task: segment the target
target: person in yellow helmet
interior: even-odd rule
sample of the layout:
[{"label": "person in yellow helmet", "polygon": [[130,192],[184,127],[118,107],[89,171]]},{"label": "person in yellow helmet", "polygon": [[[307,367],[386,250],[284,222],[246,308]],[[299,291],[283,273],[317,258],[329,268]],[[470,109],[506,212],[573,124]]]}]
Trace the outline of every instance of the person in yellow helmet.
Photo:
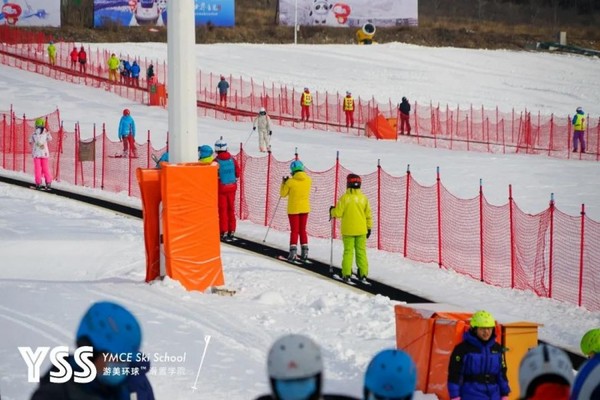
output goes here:
[{"label": "person in yellow helmet", "polygon": [[464,333],[462,342],[456,345],[450,357],[448,369],[448,380],[447,384],[450,400],[508,400],[510,389],[506,373],[507,369],[503,347],[496,340],[495,326],[496,322],[493,316],[487,311],[481,310],[474,313],[470,321],[470,329]]}]

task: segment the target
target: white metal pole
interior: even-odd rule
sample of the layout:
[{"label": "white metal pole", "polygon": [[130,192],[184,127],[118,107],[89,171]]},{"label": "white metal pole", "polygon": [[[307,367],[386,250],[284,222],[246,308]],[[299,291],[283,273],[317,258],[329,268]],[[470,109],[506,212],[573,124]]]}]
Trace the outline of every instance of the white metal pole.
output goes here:
[{"label": "white metal pole", "polygon": [[171,163],[194,162],[198,160],[197,151],[198,143],[197,120],[196,71],[195,42],[195,7],[194,0],[168,1],[167,6],[168,18],[167,29],[168,39],[167,43],[168,51],[168,94],[169,159]]},{"label": "white metal pole", "polygon": [[295,20],[294,27],[294,43],[296,46],[297,42],[298,22],[298,0],[295,0],[295,15],[294,22]]}]

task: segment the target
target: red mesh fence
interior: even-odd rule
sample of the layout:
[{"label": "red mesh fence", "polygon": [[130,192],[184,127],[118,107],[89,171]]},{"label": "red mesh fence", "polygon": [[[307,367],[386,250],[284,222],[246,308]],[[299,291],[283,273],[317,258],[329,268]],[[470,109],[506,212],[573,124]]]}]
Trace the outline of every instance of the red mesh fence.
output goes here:
[{"label": "red mesh fence", "polygon": [[[493,285],[529,290],[539,295],[583,306],[593,311],[600,311],[600,246],[600,224],[584,216],[572,217],[557,211],[552,203],[546,211],[536,215],[524,214],[511,199],[507,205],[497,206],[489,204],[482,193],[475,199],[460,199],[447,192],[440,181],[431,187],[422,186],[408,175],[394,178],[378,167],[376,172],[363,177],[363,191],[372,203],[374,228],[368,246],[403,254],[411,260],[433,262]],[[567,158],[597,160],[600,147],[600,122],[589,123],[586,137],[589,153],[571,153],[570,143],[572,135],[569,117],[559,118],[536,115],[526,111],[505,113],[493,110],[424,106],[414,103],[411,119],[413,135],[402,138],[425,146],[488,152],[521,152]],[[345,128],[341,111],[341,95],[315,92],[310,122],[299,122],[299,93],[284,86],[266,85],[229,76],[231,91],[227,108],[217,106],[216,84],[219,76],[198,72],[198,91],[200,112],[217,118],[238,121],[252,119],[258,106],[266,106],[274,120],[282,125],[363,134],[365,124],[380,113],[391,119],[398,119],[396,105],[358,98],[354,129]],[[153,166],[151,155],[160,155],[165,150],[152,148],[149,131],[145,144],[138,136],[138,158],[115,158],[122,150],[121,143],[109,141],[103,127],[90,141],[81,141],[77,126],[69,133],[60,124],[59,110],[47,116],[48,126],[55,140],[50,144],[52,166],[57,179],[74,185],[99,188],[116,193],[139,197],[139,189],[135,179],[135,168]],[[140,88],[132,87],[130,82],[109,85],[105,76],[109,51],[88,51],[89,64],[85,74],[72,69],[68,57],[71,45],[58,42],[57,66],[49,68],[44,44],[16,40],[1,42],[0,47],[0,63],[58,79],[107,89],[135,101],[148,102],[148,93],[144,76]],[[287,231],[287,200],[278,198],[281,177],[288,174],[289,161],[278,161],[271,156],[259,158],[250,157],[243,151],[236,156],[243,168],[236,200],[239,218]],[[332,169],[322,172],[308,171],[313,180],[312,209],[308,225],[309,235],[316,237],[329,237],[332,231],[326,211],[345,190],[345,175],[350,172],[337,159]],[[12,110],[3,114],[0,129],[1,164],[3,169],[31,173],[30,151],[27,141],[33,129],[33,119],[18,117]],[[160,81],[166,81],[167,69],[166,63],[154,61],[155,71]],[[143,70],[151,61],[138,60]],[[339,224],[334,227],[334,236],[339,238]],[[94,154],[84,156],[84,149]]]},{"label": "red mesh fence", "polygon": [[[419,104],[415,102],[412,106],[411,123],[413,130],[410,137],[406,136],[401,140],[431,147],[495,153],[519,152],[565,158],[600,160],[600,119],[588,117],[586,136],[587,148],[584,154],[571,152],[571,141],[572,137],[570,117],[543,116],[526,110],[503,112],[481,108],[439,106]],[[356,135],[366,135],[365,125],[379,114],[393,121],[399,118],[396,106],[390,100],[383,102],[374,99],[355,98],[355,127],[346,127],[342,109],[343,93],[314,92],[310,122],[300,122],[300,92],[284,85],[267,84],[230,75],[226,77],[230,85],[227,107],[220,106],[217,85],[221,75],[198,71],[197,78],[197,95],[200,115],[233,121],[250,121],[255,115],[258,108],[264,105],[274,121],[280,125],[343,132]],[[88,60],[86,70],[81,72],[78,65],[71,64],[69,55],[74,43],[57,42],[56,66],[51,67],[48,62],[46,49],[47,37],[40,36],[33,44],[31,35],[14,28],[0,30],[0,63],[45,75],[55,79],[106,89],[130,100],[148,104],[150,100],[149,88],[145,73],[148,66],[152,63],[158,82],[166,82],[169,68],[164,61],[144,59],[126,54],[118,54],[119,58],[138,62],[141,69],[139,83],[122,77],[117,84],[108,82],[107,61],[113,51],[87,48]]]},{"label": "red mesh fence", "polygon": [[[583,216],[573,217],[556,210],[552,202],[547,210],[535,215],[526,214],[509,198],[508,204],[497,206],[488,203],[480,190],[479,196],[471,199],[461,199],[448,192],[439,177],[433,186],[422,186],[409,173],[402,177],[393,177],[378,167],[376,171],[362,177],[362,190],[370,200],[373,214],[373,234],[367,243],[371,247],[403,254],[411,260],[430,262],[493,285],[532,291],[536,294],[583,306],[593,311],[600,310],[599,274],[600,270],[600,223]],[[104,128],[94,133],[93,139],[81,141],[77,125],[74,132],[67,132],[58,123],[59,111],[46,116],[54,140],[50,144],[51,164],[57,180],[79,186],[98,188],[115,193],[123,192],[130,196],[139,197],[139,189],[135,179],[136,167],[153,167],[152,155],[158,156],[165,150],[152,148],[149,131],[146,143],[137,145],[137,157],[114,157],[122,152],[122,143],[109,141]],[[237,217],[280,230],[288,230],[287,200],[279,197],[281,178],[289,174],[289,160],[279,162],[270,153],[265,157],[251,157],[242,150],[236,157],[242,170],[236,201]],[[345,192],[345,177],[350,171],[336,158],[332,168],[325,171],[307,171],[313,180],[308,232],[312,237],[330,238],[331,228],[327,209]],[[2,169],[32,173],[28,138],[33,129],[33,119],[16,118],[14,111],[3,115],[0,133]],[[338,221],[333,237],[340,238]]]}]

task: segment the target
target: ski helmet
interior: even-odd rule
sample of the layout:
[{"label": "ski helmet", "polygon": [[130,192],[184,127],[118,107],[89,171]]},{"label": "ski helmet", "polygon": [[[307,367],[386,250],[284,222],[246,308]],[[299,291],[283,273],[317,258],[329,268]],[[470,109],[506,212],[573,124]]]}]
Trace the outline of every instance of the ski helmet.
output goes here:
[{"label": "ski helmet", "polygon": [[471,318],[470,323],[471,328],[495,328],[495,320],[493,316],[489,312],[482,310],[475,312]]},{"label": "ski helmet", "polygon": [[347,177],[347,188],[360,189],[361,185],[361,177],[355,174],[350,173]]},{"label": "ski helmet", "polygon": [[198,155],[199,159],[203,159],[209,157],[213,154],[213,149],[208,145],[203,145],[198,147]]},{"label": "ski helmet", "polygon": [[521,398],[530,398],[534,396],[537,388],[540,384],[551,382],[563,384],[570,387],[574,379],[573,366],[568,356],[563,350],[547,344],[540,344],[536,348],[530,349],[520,362],[519,371],[519,382],[521,393]]},{"label": "ski helmet", "polygon": [[94,303],[87,311],[84,315],[81,321],[76,336],[78,342],[84,338],[89,340],[96,351],[112,353],[138,353],[141,343],[141,328],[137,320],[133,314],[125,308],[118,304],[105,301]]},{"label": "ski helmet", "polygon": [[262,115],[266,114],[266,109],[264,107],[260,107],[259,112],[259,114],[264,114]]},{"label": "ski helmet", "polygon": [[386,399],[412,399],[416,384],[416,365],[408,354],[401,350],[391,349],[386,349],[376,354],[370,362],[365,373],[364,384],[364,398],[373,398],[371,397]]},{"label": "ski helmet", "polygon": [[123,115],[125,116],[130,115],[130,110],[128,109],[124,109],[123,111]]},{"label": "ski helmet", "polygon": [[218,152],[222,152],[227,151],[228,147],[226,142],[221,138],[215,142],[215,151]]},{"label": "ski helmet", "polygon": [[596,328],[590,330],[584,334],[581,340],[580,344],[581,350],[584,356],[588,356],[593,353],[596,354],[600,354],[600,328]]},{"label": "ski helmet", "polygon": [[405,102],[407,101],[407,98],[406,97],[402,97],[402,101]]},{"label": "ski helmet", "polygon": [[582,107],[577,107],[576,112],[582,114],[583,114],[583,110]]},{"label": "ski helmet", "polygon": [[279,379],[288,380],[302,379],[315,376],[321,374],[323,370],[323,364],[320,347],[312,340],[306,336],[298,334],[290,334],[282,337],[275,341],[268,354],[268,362],[267,366],[269,378],[277,380]]},{"label": "ski helmet", "polygon": [[45,127],[45,119],[40,117],[35,120],[35,127]]},{"label": "ski helmet", "polygon": [[351,95],[351,92],[350,91],[346,91],[346,95],[349,96]]},{"label": "ski helmet", "polygon": [[290,169],[292,174],[297,173],[295,172],[300,172],[304,171],[304,164],[299,160],[294,160],[290,165]]},{"label": "ski helmet", "polygon": [[571,388],[571,400],[583,400],[600,399],[600,356],[594,356],[583,364],[578,371]]}]

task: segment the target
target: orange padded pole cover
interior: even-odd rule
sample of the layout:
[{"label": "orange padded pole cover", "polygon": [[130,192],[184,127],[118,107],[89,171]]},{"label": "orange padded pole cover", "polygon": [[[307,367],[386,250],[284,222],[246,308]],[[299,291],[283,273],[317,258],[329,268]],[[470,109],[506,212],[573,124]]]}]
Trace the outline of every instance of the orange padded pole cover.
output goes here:
[{"label": "orange padded pole cover", "polygon": [[161,190],[163,205],[163,238],[167,275],[180,282],[186,289],[203,291],[210,287],[224,285],[221,259],[219,234],[217,165],[205,165],[198,163],[166,164],[161,165]]},{"label": "orange padded pole cover", "polygon": [[144,229],[144,233],[146,256],[146,276],[145,281],[149,282],[160,276],[160,252],[159,207],[161,200],[160,169],[147,169],[137,168],[136,175],[140,188],[142,204]]}]

